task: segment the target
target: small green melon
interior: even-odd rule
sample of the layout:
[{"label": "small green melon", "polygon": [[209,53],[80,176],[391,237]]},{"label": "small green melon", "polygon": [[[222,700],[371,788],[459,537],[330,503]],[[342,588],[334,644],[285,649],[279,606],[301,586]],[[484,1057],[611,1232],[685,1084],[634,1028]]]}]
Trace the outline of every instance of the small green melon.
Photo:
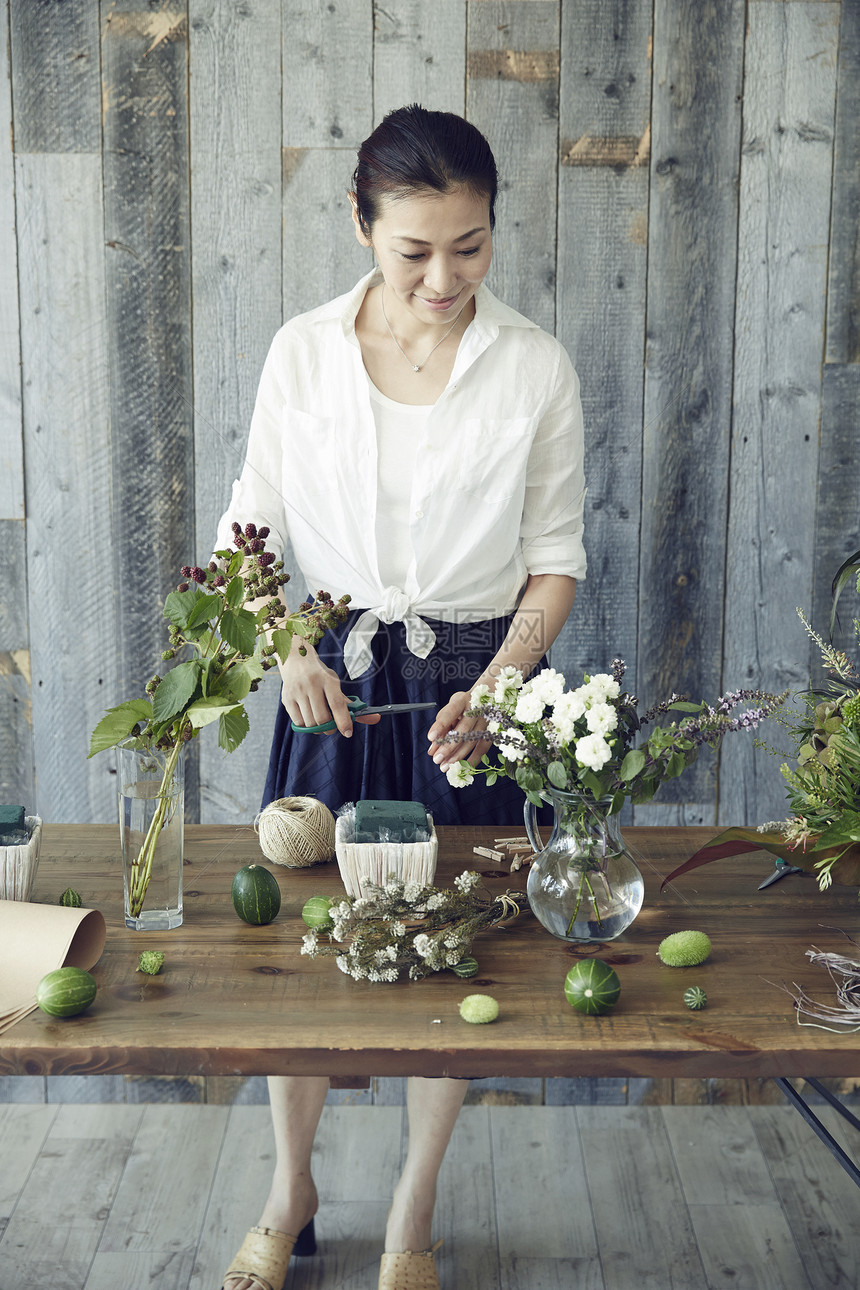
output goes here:
[{"label": "small green melon", "polygon": [[273,874],[262,865],[252,864],[242,868],[235,874],[232,884],[231,892],[234,908],[238,916],[247,923],[258,926],[270,923],[276,916],[279,911],[281,903],[281,894],[277,880]]},{"label": "small green melon", "polygon": [[600,959],[590,958],[575,963],[568,972],[565,979],[564,990],[568,1002],[576,1010],[589,1015],[597,1015],[607,1013],[616,1003],[620,994],[620,980],[612,967]]},{"label": "small green melon", "polygon": [[71,888],[66,888],[58,900],[58,904],[65,907],[80,908],[82,905],[82,899],[79,893]]},{"label": "small green melon", "polygon": [[706,1007],[707,1003],[707,995],[704,989],[698,986],[691,986],[685,990],[683,997],[683,1001],[688,1008],[692,1010],[700,1010]]},{"label": "small green melon", "polygon": [[38,983],[36,991],[36,1002],[42,1011],[53,1017],[71,1017],[79,1014],[91,1005],[97,993],[97,983],[90,973],[75,967],[63,967],[47,973]]},{"label": "small green melon", "polygon": [[302,909],[301,915],[304,922],[309,928],[324,932],[332,930],[333,924],[330,914],[330,906],[334,903],[333,898],[325,896],[315,896],[308,899]]},{"label": "small green melon", "polygon": [[468,979],[478,975],[479,967],[477,960],[473,957],[469,956],[464,956],[457,964],[453,965],[450,969],[455,975],[462,979]]}]

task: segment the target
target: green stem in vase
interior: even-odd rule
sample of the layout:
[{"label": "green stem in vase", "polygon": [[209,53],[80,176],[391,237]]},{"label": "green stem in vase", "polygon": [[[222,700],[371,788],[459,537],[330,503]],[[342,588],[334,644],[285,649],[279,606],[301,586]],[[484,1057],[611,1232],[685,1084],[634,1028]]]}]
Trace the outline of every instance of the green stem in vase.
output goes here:
[{"label": "green stem in vase", "polygon": [[130,914],[136,918],[141,912],[151,877],[154,857],[161,831],[164,826],[169,807],[170,791],[182,746],[181,730],[177,730],[175,741],[167,760],[163,777],[157,796],[158,805],[137,858],[132,864],[130,873],[129,894]]},{"label": "green stem in vase", "polygon": [[594,892],[586,871],[583,867],[580,871],[580,881],[577,896],[576,904],[566,931],[566,936],[570,936],[578,915],[582,899],[583,887],[587,887],[590,899],[591,899],[598,928],[603,926]]}]

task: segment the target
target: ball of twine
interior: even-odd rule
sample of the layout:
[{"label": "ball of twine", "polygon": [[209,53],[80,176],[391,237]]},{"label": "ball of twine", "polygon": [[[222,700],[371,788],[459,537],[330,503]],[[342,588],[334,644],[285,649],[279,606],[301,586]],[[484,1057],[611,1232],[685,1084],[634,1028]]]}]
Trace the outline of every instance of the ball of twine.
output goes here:
[{"label": "ball of twine", "polygon": [[331,860],[335,852],[335,819],[329,808],[313,797],[292,797],[276,800],[267,805],[254,821],[254,827],[258,834],[262,852],[272,862],[289,867],[306,867]]}]

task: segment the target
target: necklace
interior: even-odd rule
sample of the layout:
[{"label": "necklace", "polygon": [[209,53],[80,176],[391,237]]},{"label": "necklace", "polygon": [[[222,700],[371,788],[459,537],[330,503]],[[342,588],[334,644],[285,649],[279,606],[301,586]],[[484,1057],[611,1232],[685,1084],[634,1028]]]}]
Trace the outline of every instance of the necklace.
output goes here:
[{"label": "necklace", "polygon": [[390,336],[396,346],[412,368],[413,372],[417,374],[425,367],[431,356],[453,330],[457,324],[462,313],[462,309],[445,333],[429,352],[421,363],[415,364],[402,348],[393,332],[386,314],[384,304],[384,283],[381,298],[381,303],[383,318]]}]

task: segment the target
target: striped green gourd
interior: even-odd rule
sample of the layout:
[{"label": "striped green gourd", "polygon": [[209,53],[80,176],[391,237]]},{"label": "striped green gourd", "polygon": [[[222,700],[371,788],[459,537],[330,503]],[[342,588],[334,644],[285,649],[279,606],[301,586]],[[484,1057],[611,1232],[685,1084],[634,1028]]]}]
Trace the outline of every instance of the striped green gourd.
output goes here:
[{"label": "striped green gourd", "polygon": [[690,1010],[700,1010],[707,1006],[707,994],[703,988],[697,986],[693,986],[686,989],[683,996],[684,1003]]},{"label": "striped green gourd", "polygon": [[332,897],[320,896],[313,896],[306,901],[302,909],[302,919],[309,928],[322,932],[331,931],[334,925],[330,914],[330,906],[334,903]]},{"label": "striped green gourd", "polygon": [[281,903],[281,894],[277,880],[271,872],[261,865],[251,864],[240,869],[233,878],[231,893],[236,914],[247,923],[258,926],[270,923],[276,916],[279,911]]},{"label": "striped green gourd", "polygon": [[575,1010],[590,1015],[596,1015],[608,1012],[616,1003],[620,994],[620,982],[615,970],[599,958],[580,960],[569,970],[565,979],[564,990],[568,1002]]},{"label": "striped green gourd", "polygon": [[95,998],[97,991],[96,981],[90,973],[75,967],[64,967],[50,972],[41,979],[36,990],[36,1001],[42,1011],[53,1017],[69,1017],[77,1015],[90,1006]]}]

